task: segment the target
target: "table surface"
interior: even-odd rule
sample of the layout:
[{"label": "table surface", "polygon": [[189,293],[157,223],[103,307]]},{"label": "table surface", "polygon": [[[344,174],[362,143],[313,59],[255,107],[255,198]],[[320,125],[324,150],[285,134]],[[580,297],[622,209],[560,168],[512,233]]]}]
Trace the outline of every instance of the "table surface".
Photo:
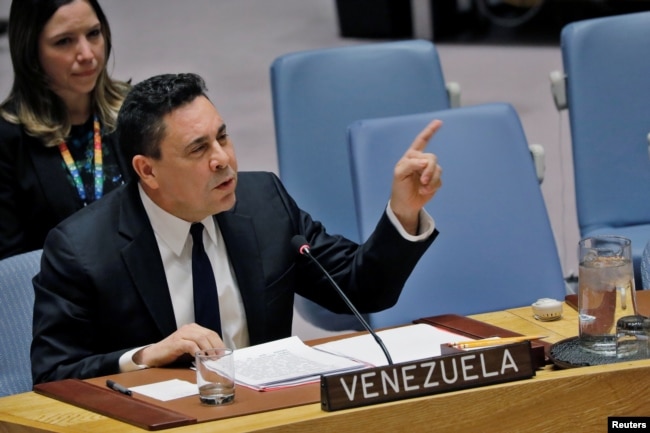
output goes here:
[{"label": "table surface", "polygon": [[[226,431],[230,433],[247,432],[299,432],[328,431],[340,433],[350,431],[466,432],[479,430],[483,432],[525,431],[546,432],[566,431],[579,432],[607,432],[607,416],[650,416],[650,359],[598,366],[559,370],[550,365],[537,371],[536,377],[530,379],[334,412],[324,412],[317,403],[252,415],[248,415],[164,430],[171,433]],[[0,432],[40,433],[47,432],[68,432],[127,433],[145,431],[137,427],[64,403],[30,392],[0,398]],[[565,304],[563,318],[552,323],[535,320],[530,307],[473,315],[475,319],[527,335],[547,335],[546,341],[553,343],[577,335],[577,313]]]}]

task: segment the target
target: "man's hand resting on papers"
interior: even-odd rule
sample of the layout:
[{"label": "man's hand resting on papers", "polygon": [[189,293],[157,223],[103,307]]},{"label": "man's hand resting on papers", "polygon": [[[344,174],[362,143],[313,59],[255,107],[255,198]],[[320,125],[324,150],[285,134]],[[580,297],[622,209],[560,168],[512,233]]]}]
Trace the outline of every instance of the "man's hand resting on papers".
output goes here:
[{"label": "man's hand resting on papers", "polygon": [[225,346],[219,335],[212,330],[202,327],[195,323],[184,325],[176,331],[164,339],[159,342],[143,348],[133,355],[133,361],[139,365],[145,365],[149,367],[160,367],[168,365],[176,361],[181,357],[187,354],[193,356],[197,351],[212,348],[220,348]]}]

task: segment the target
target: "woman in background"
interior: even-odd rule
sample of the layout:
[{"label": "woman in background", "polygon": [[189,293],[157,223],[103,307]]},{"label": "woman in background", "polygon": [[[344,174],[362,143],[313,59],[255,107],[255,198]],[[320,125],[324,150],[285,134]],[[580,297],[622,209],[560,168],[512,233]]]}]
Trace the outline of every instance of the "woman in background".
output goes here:
[{"label": "woman in background", "polygon": [[48,231],[68,216],[124,183],[128,174],[127,166],[110,134],[114,130],[117,113],[130,86],[126,83],[110,79],[106,67],[111,49],[111,32],[106,18],[97,0],[13,0],[10,11],[8,35],[15,80],[9,95],[0,105],[0,258],[41,248]]}]

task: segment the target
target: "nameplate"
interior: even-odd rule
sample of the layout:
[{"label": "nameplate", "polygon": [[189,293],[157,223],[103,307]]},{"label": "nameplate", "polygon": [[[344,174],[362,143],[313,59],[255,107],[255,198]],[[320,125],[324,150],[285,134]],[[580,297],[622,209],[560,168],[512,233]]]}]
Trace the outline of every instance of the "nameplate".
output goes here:
[{"label": "nameplate", "polygon": [[431,358],[333,375],[321,376],[321,410],[332,411],[440,393],[529,378],[535,376],[531,355],[531,346],[529,340],[520,343],[473,350]]}]

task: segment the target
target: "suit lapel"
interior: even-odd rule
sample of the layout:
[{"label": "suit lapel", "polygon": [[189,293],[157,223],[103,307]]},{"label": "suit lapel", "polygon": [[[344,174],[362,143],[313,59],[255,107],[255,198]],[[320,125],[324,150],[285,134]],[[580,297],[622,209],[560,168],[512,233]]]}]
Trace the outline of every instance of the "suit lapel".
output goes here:
[{"label": "suit lapel", "polygon": [[216,220],[219,226],[225,242],[230,261],[233,267],[246,312],[251,340],[254,341],[254,337],[263,333],[268,321],[265,295],[264,291],[265,285],[262,262],[254,227],[249,217],[240,215],[232,211],[228,211],[217,215]]},{"label": "suit lapel", "polygon": [[121,251],[122,258],[142,299],[164,337],[173,333],[177,328],[165,273],[154,233],[140,199],[136,182],[130,182],[124,192],[126,197],[122,202],[119,219],[119,233],[127,240]]}]

